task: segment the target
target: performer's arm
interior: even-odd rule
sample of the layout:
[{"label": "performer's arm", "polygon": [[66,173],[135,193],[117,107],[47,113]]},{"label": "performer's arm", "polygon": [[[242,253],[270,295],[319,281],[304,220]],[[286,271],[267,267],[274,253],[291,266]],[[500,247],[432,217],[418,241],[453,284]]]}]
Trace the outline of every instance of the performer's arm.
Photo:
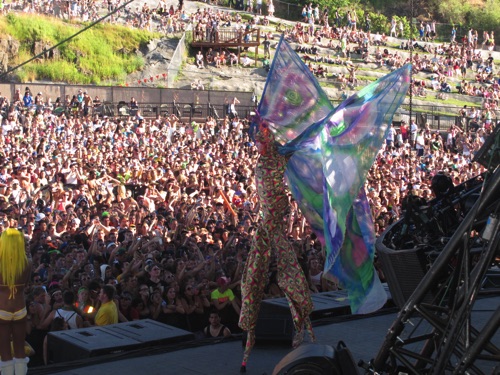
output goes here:
[{"label": "performer's arm", "polygon": [[301,216],[300,224],[300,228],[301,236],[305,233],[306,219],[304,215]]},{"label": "performer's arm", "polygon": [[290,210],[290,214],[288,215],[287,236],[291,235],[293,230],[294,218],[294,213],[292,209]]}]

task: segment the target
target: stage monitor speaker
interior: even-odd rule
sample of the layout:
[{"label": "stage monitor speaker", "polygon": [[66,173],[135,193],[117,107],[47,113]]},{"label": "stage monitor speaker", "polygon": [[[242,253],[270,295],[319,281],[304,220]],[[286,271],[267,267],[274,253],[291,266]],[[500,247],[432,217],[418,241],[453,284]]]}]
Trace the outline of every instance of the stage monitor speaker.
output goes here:
[{"label": "stage monitor speaker", "polygon": [[262,301],[255,332],[256,341],[268,340],[277,341],[282,341],[287,344],[291,343],[293,339],[294,328],[289,307],[286,298],[279,298],[275,299]]},{"label": "stage monitor speaker", "polygon": [[140,347],[142,343],[132,338],[112,331],[103,327],[93,327],[87,328],[49,332],[47,336],[48,352],[50,361],[54,363],[58,363],[76,360],[134,349]]},{"label": "stage monitor speaker", "polygon": [[[377,250],[381,264],[392,298],[396,306],[401,308],[414,291],[424,277],[427,271],[427,263],[424,249],[396,250],[390,249],[378,243]],[[424,302],[432,302],[432,296],[430,293],[425,297]]]},{"label": "stage monitor speaker", "polygon": [[[266,340],[281,341],[291,343],[293,339],[294,326],[287,298],[281,298],[267,299],[262,302],[256,327],[256,341]],[[310,315],[312,321],[328,317],[351,315],[348,297],[346,291],[332,291],[313,294],[312,297],[314,308]]]},{"label": "stage monitor speaker", "polygon": [[347,290],[339,290],[337,291],[332,291],[312,294],[312,299],[314,307],[313,311],[311,313],[311,320],[314,321],[325,318],[351,315],[351,312]]},{"label": "stage monitor speaker", "polygon": [[488,288],[492,289],[496,288],[500,288],[500,271],[497,266],[497,268],[495,269],[491,269],[487,271],[482,286],[483,289],[488,289]]},{"label": "stage monitor speaker", "polygon": [[285,356],[274,368],[273,375],[342,375],[334,357],[335,355],[335,351],[332,346],[315,344],[303,344]]},{"label": "stage monitor speaker", "polygon": [[131,338],[143,344],[140,347],[158,345],[166,345],[194,340],[195,337],[193,333],[171,326],[149,319],[145,319],[111,325],[104,327],[108,331]]},{"label": "stage monitor speaker", "polygon": [[102,355],[114,353],[156,345],[166,345],[194,340],[194,334],[187,331],[148,319],[103,326],[53,332],[48,333],[48,349],[51,362],[56,363],[78,360]]},{"label": "stage monitor speaker", "polygon": [[485,141],[481,148],[475,153],[474,157],[473,162],[477,162],[483,165],[483,166],[492,170],[496,168],[500,163],[500,153],[499,149],[500,145],[500,123],[498,123],[493,132]]}]

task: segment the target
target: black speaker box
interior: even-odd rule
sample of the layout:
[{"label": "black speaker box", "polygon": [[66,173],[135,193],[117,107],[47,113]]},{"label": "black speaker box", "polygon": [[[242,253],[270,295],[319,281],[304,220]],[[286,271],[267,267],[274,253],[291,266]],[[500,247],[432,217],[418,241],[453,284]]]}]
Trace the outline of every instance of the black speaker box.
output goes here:
[{"label": "black speaker box", "polygon": [[48,351],[49,357],[54,363],[64,362],[76,360],[138,348],[141,344],[139,341],[121,334],[105,329],[105,327],[93,327],[87,328],[49,332],[47,336]]},{"label": "black speaker box", "polygon": [[[294,328],[291,314],[287,299],[283,298],[267,299],[262,301],[255,333],[257,341],[268,340],[290,342],[293,340]],[[333,291],[313,294],[312,297],[314,308],[310,315],[312,321],[328,317],[350,315],[350,309],[348,297],[346,291]]]},{"label": "black speaker box", "polygon": [[282,341],[290,344],[293,338],[294,329],[293,322],[288,304],[286,298],[280,298],[278,299],[266,300],[261,303],[261,307],[257,321],[255,333],[256,341],[269,340],[278,341]]},{"label": "black speaker box", "polygon": [[[377,249],[384,274],[393,300],[396,306],[401,308],[405,303],[425,276],[427,272],[427,258],[424,249],[393,250],[378,244]],[[425,297],[424,302],[432,302],[432,294],[430,293]]]},{"label": "black speaker box", "polygon": [[312,297],[314,308],[310,315],[312,321],[335,316],[341,316],[350,315],[351,311],[347,291],[343,290],[333,291],[313,294]]},{"label": "black speaker box", "polygon": [[106,329],[115,333],[121,335],[131,338],[143,344],[142,346],[165,345],[194,340],[194,334],[190,332],[171,326],[150,319],[141,320],[128,322],[107,326]]},{"label": "black speaker box", "polygon": [[78,360],[107,354],[116,353],[139,348],[156,345],[164,345],[194,340],[194,334],[184,330],[151,320],[147,319],[99,327],[94,327],[70,330],[51,332],[47,335],[48,352],[51,362],[56,363]]},{"label": "black speaker box", "polygon": [[484,167],[493,169],[497,167],[500,163],[500,153],[498,149],[500,146],[500,126],[498,123],[493,132],[485,141],[483,145],[475,154],[473,161],[482,164]]}]

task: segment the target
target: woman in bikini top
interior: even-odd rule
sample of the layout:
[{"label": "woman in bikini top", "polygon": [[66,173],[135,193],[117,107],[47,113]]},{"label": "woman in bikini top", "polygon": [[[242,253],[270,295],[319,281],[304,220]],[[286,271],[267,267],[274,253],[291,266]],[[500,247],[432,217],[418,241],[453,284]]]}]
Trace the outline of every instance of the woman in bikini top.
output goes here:
[{"label": "woman in bikini top", "polygon": [[[0,238],[0,357],[2,360],[0,363],[0,372],[9,374],[10,368],[15,368],[17,373],[22,373],[23,369],[27,367],[28,358],[26,358],[24,346],[26,331],[26,304],[24,298],[24,289],[31,272],[31,257],[27,257],[24,239],[24,235],[19,231],[12,228],[8,228],[2,234]],[[14,357],[13,359],[11,348],[11,341],[13,342],[14,352]]]}]

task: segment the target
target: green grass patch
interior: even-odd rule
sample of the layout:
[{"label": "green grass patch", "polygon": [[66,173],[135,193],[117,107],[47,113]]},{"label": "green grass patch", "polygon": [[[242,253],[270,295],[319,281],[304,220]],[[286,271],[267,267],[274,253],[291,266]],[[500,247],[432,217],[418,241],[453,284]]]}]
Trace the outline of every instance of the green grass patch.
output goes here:
[{"label": "green grass patch", "polygon": [[[260,63],[264,58],[263,47],[259,48],[259,50],[261,53],[256,54],[255,52],[255,48],[251,47],[253,48],[249,48],[247,51],[241,52],[241,56],[242,56],[246,54],[249,58],[253,60],[258,60]],[[272,62],[272,59],[274,56],[272,53],[270,61]]]},{"label": "green grass patch", "polygon": [[[474,107],[480,106],[480,103],[472,101],[462,100],[457,99],[453,97],[450,97],[448,93],[444,94],[448,96],[446,100],[437,99],[436,97],[439,92],[435,91],[428,91],[426,97],[414,97],[414,101],[415,100],[426,102],[430,102],[438,106],[446,106],[463,107],[464,105],[471,106],[476,106]],[[464,99],[468,97],[464,95]]]},{"label": "green grass patch", "polygon": [[249,21],[253,19],[254,17],[254,15],[253,14],[245,13],[240,13],[241,18],[245,21]]},{"label": "green grass patch", "polygon": [[[31,80],[49,80],[59,82],[94,84],[99,84],[107,80],[122,81],[127,75],[144,67],[144,61],[135,52],[151,40],[162,36],[158,33],[153,33],[142,30],[134,30],[124,26],[105,24],[98,24],[74,38],[58,47],[60,54],[60,59],[45,59],[42,64],[32,63],[28,64],[13,72],[22,83]],[[48,48],[58,44],[88,25],[83,23],[72,23],[48,17],[32,15],[20,15],[11,13],[1,19],[0,24],[0,34],[9,35],[20,42],[20,51],[15,60],[10,62],[12,66],[22,63],[33,56],[33,47],[35,42],[43,42]]]},{"label": "green grass patch", "polygon": [[[321,80],[319,82],[321,87],[328,88],[339,89],[340,84],[339,83],[329,82]],[[329,79],[331,79],[331,77],[326,78]]]},{"label": "green grass patch", "polygon": [[375,81],[380,77],[371,76],[367,76],[358,74],[356,76],[359,81],[365,81],[367,85],[368,84]]},{"label": "green grass patch", "polygon": [[[436,104],[432,111],[432,115],[435,116],[446,116],[453,117],[457,116],[457,112],[454,108],[450,108],[448,112],[447,107],[439,107],[444,104]],[[417,113],[419,113],[430,114],[429,107],[425,107],[413,106],[412,108],[412,112]],[[403,108],[407,111],[409,111],[409,107],[408,104],[404,104],[400,107]],[[437,111],[436,108],[440,108]]]}]

